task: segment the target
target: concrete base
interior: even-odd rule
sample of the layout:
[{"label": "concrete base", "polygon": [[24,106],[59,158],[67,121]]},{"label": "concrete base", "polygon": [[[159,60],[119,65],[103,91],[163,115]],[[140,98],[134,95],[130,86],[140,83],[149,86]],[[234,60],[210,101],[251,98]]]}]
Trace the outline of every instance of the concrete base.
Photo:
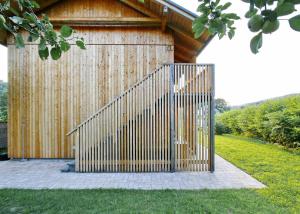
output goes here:
[{"label": "concrete base", "polygon": [[35,189],[88,189],[109,188],[132,189],[155,190],[167,189],[188,190],[211,189],[229,189],[252,188],[263,188],[266,186],[219,156],[216,155],[216,170],[214,173],[206,172],[186,172],[164,173],[63,173],[60,171],[66,164],[67,160],[31,160],[23,162],[16,160],[4,161],[0,162],[0,188]]}]

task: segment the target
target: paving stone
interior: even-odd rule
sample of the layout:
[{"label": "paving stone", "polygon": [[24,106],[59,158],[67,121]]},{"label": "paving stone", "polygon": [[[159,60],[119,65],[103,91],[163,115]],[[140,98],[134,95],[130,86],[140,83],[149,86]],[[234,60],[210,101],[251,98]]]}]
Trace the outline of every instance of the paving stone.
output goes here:
[{"label": "paving stone", "polygon": [[60,171],[66,164],[70,160],[31,160],[27,161],[13,160],[0,162],[0,189],[6,188],[27,189],[104,189],[109,188],[154,190],[167,189],[185,189],[189,190],[206,189],[221,189],[262,188],[266,186],[227,161],[216,155],[216,170],[214,173],[206,172],[180,172],[170,173],[166,172],[158,173],[71,173],[63,173]]}]

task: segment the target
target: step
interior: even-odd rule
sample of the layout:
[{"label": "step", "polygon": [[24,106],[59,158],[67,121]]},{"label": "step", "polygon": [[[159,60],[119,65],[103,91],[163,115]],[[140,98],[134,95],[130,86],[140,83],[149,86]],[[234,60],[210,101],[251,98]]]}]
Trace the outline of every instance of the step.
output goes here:
[{"label": "step", "polygon": [[61,168],[61,172],[67,173],[68,172],[75,172],[75,160],[71,161],[66,163],[68,164],[62,169]]}]

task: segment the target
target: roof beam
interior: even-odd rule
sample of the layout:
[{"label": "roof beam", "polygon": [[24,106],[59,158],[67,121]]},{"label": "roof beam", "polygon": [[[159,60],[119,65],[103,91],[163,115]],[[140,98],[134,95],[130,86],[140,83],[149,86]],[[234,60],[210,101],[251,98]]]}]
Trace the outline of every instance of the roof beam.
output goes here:
[{"label": "roof beam", "polygon": [[188,32],[174,25],[169,24],[168,27],[174,31],[185,37],[195,40],[201,43],[204,43],[205,41],[201,39],[201,36],[200,39],[196,39],[194,38],[194,34],[190,32]]},{"label": "roof beam", "polygon": [[185,54],[195,56],[197,55],[197,51],[190,48],[188,48],[183,45],[176,43],[175,44],[175,53],[178,49],[179,52],[183,52]]},{"label": "roof beam", "polygon": [[7,38],[7,32],[3,30],[0,30],[0,44],[1,44],[6,46],[7,42],[6,40]]},{"label": "roof beam", "polygon": [[136,17],[114,17],[112,18],[51,18],[50,20],[54,25],[59,26],[63,25],[76,26],[99,26],[110,27],[119,26],[130,27],[134,26],[139,27],[160,27],[162,21],[158,18]]},{"label": "roof beam", "polygon": [[174,54],[174,58],[182,60],[184,62],[192,62],[193,58],[188,56],[188,55],[181,54],[180,52],[175,52]]},{"label": "roof beam", "polygon": [[139,4],[131,2],[132,1],[126,0],[120,0],[120,2],[121,2],[128,6],[145,15],[153,18],[158,18],[157,14],[156,14],[150,10]]}]

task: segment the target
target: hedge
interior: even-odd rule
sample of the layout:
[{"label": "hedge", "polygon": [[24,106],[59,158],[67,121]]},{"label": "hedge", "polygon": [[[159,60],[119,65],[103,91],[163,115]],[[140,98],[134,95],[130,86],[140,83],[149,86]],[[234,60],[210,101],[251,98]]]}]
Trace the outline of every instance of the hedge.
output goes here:
[{"label": "hedge", "polygon": [[293,95],[295,96],[266,101],[258,105],[251,105],[240,109],[232,110],[216,116],[216,134],[226,134],[224,133],[242,135],[249,137],[255,137],[271,143],[275,143],[283,145],[290,148],[300,148],[300,95]]}]

